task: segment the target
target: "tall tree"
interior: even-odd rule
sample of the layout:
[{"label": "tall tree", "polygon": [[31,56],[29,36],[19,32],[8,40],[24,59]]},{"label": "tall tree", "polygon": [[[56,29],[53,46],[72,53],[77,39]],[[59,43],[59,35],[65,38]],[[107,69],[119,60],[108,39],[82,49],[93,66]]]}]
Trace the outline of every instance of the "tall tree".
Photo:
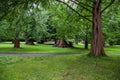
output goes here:
[{"label": "tall tree", "polygon": [[[113,4],[115,0],[111,0],[110,3],[106,4],[108,5],[106,6],[102,9],[101,7],[102,3],[103,5],[102,0],[91,0],[87,2],[90,2],[90,5],[85,3],[85,0],[80,0],[82,1],[78,0],[68,0],[68,2],[60,0],[56,0],[66,5],[81,17],[91,22],[92,22],[93,26],[92,27],[92,33],[93,37],[92,39],[91,50],[89,55],[97,56],[101,56],[105,55],[104,48],[103,44],[104,44],[102,31],[102,27],[101,23],[102,13],[109,7]],[[81,14],[77,9],[72,6],[71,7],[71,3],[73,3],[77,5],[78,6],[79,6],[88,11],[93,14],[90,16],[92,16],[92,20],[91,20],[84,15]]]}]

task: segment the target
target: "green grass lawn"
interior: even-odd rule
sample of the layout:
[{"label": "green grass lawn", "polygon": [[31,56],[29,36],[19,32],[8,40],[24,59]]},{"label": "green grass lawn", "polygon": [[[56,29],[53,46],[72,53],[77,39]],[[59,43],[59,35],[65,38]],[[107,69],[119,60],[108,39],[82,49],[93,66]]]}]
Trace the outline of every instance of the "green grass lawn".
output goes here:
[{"label": "green grass lawn", "polygon": [[24,42],[21,42],[21,47],[22,48],[18,49],[13,48],[13,44],[10,42],[4,42],[0,43],[0,52],[19,52],[34,53],[85,53],[89,51],[81,48],[84,46],[81,44],[79,45],[79,49],[77,48],[63,48],[53,47],[53,45],[42,44],[30,45],[24,45]]},{"label": "green grass lawn", "polygon": [[[42,44],[30,45],[24,45],[24,42],[21,42],[21,47],[22,48],[18,49],[13,48],[13,44],[10,42],[1,42],[0,45],[0,52],[10,52],[14,53],[12,52],[19,53],[17,52],[32,53],[85,53],[85,54],[89,53],[90,50],[87,50],[84,49],[84,45],[82,44],[74,45],[75,48],[63,48],[53,47],[53,45]],[[117,45],[113,46],[105,47],[106,54],[120,54],[120,45]],[[90,45],[89,44],[89,49],[90,49]]]},{"label": "green grass lawn", "polygon": [[116,54],[120,54],[120,45],[113,45],[115,46],[111,46],[105,47],[105,50],[107,54],[114,54],[112,55]]},{"label": "green grass lawn", "polygon": [[[106,57],[87,57],[86,54],[90,51],[88,50],[81,49],[83,48],[83,44],[75,45],[76,48],[70,49],[72,48],[60,48],[52,47],[52,45],[41,45],[27,46],[23,44],[25,43],[21,43],[21,49],[14,49],[12,44],[9,42],[3,42],[5,43],[0,43],[0,52],[24,52],[41,53],[39,52],[46,53],[81,53],[81,54],[65,56],[61,56],[45,57],[18,57],[12,56],[14,57],[6,56],[1,56],[0,59],[0,80],[120,80],[120,75],[119,77],[120,71],[120,56],[118,55],[110,55]],[[105,50],[107,54],[120,54],[120,46],[113,46],[109,47],[105,47]]]},{"label": "green grass lawn", "polygon": [[72,56],[66,56],[42,57],[0,57],[0,80],[120,80],[120,75],[119,77],[120,71],[120,56],[101,57],[96,57],[98,58],[92,57],[88,57],[84,55],[76,55]]}]

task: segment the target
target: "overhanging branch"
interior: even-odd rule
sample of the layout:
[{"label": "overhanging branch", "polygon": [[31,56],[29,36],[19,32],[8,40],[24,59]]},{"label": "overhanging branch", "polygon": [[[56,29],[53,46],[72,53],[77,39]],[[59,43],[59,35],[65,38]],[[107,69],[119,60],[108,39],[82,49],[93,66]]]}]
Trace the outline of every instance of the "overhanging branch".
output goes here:
[{"label": "overhanging branch", "polygon": [[113,4],[115,0],[111,0],[111,2],[100,12],[102,13],[109,7]]},{"label": "overhanging branch", "polygon": [[69,0],[72,2],[78,5],[79,6],[83,7],[83,8],[92,13],[92,11],[85,7],[86,5],[85,6],[80,4],[81,3],[75,2],[77,1]]},{"label": "overhanging branch", "polygon": [[84,5],[90,8],[94,8],[93,7],[89,5],[79,1],[80,0],[74,0],[76,1],[80,4]]},{"label": "overhanging branch", "polygon": [[89,19],[79,13],[79,12],[74,9],[69,5],[67,3],[60,0],[55,0],[62,3],[68,7],[76,13],[81,17],[91,22],[93,21]]}]

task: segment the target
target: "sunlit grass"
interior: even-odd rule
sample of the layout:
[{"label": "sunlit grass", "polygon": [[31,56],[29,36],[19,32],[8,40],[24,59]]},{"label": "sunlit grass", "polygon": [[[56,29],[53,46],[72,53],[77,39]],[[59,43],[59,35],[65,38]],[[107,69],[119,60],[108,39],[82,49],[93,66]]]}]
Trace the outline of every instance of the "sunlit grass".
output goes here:
[{"label": "sunlit grass", "polygon": [[[84,44],[80,43],[78,45],[74,45],[75,48],[63,48],[53,47],[53,45],[42,44],[30,45],[25,45],[24,42],[21,42],[21,47],[22,48],[18,49],[13,48],[13,44],[10,42],[1,42],[0,45],[0,52],[10,52],[14,53],[12,52],[17,53],[24,53],[22,52],[27,53],[82,53],[86,54],[90,52],[90,46],[89,44],[89,49],[87,50],[84,49]],[[115,45],[113,46],[109,46],[105,47],[105,53],[108,54],[120,54],[120,45]]]},{"label": "sunlit grass", "polygon": [[21,47],[22,48],[18,49],[13,48],[13,44],[10,42],[2,42],[4,43],[0,43],[0,52],[19,52],[34,53],[85,53],[89,51],[82,48],[84,46],[80,45],[79,48],[63,48],[53,47],[53,45],[42,44],[30,45],[25,45],[24,42],[21,42]]}]

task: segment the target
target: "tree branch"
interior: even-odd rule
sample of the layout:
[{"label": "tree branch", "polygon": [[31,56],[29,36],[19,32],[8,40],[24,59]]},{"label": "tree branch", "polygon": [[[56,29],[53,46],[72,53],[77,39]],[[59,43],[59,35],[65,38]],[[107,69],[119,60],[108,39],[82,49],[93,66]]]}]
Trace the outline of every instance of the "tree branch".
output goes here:
[{"label": "tree branch", "polygon": [[62,3],[68,7],[76,13],[81,17],[91,22],[93,21],[89,19],[79,13],[79,12],[74,9],[69,5],[67,3],[60,0],[55,0]]},{"label": "tree branch", "polygon": [[80,0],[75,0],[80,4],[85,5],[90,8],[94,8],[93,7],[89,5],[79,1]]},{"label": "tree branch", "polygon": [[72,2],[82,7],[88,11],[92,13],[92,11],[87,8],[79,3],[76,2],[72,0],[69,0]]},{"label": "tree branch", "polygon": [[111,2],[100,12],[102,13],[109,7],[113,4],[115,0],[111,0]]}]

